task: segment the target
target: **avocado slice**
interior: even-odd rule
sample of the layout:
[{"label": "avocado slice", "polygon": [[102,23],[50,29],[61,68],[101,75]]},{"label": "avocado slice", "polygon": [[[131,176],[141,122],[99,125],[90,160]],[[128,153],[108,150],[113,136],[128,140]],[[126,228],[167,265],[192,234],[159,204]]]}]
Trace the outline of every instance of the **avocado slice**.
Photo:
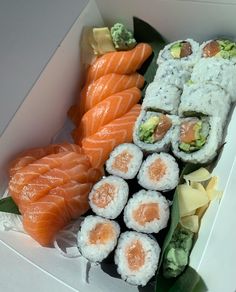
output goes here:
[{"label": "avocado slice", "polygon": [[158,116],[153,116],[148,119],[142,124],[141,125],[139,129],[139,136],[140,140],[146,143],[154,143],[154,139],[153,135],[156,128],[159,123],[160,119]]},{"label": "avocado slice", "polygon": [[221,56],[223,58],[227,59],[231,59],[231,58],[236,56],[236,43],[232,41],[228,40],[218,40],[217,42],[219,43],[220,47],[220,51],[217,55]]},{"label": "avocado slice", "polygon": [[179,41],[179,43],[176,43],[171,46],[170,51],[171,54],[173,58],[178,59],[179,59],[181,54],[182,45]]}]

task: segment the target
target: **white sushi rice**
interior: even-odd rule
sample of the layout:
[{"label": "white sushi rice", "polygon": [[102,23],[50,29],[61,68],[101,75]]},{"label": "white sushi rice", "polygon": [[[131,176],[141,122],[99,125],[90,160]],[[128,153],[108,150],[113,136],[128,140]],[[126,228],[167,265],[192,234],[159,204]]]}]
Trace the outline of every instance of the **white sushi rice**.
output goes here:
[{"label": "white sushi rice", "polygon": [[[143,187],[150,190],[167,191],[174,189],[177,185],[179,180],[179,168],[177,162],[176,162],[174,157],[167,153],[161,153],[159,154],[155,153],[153,154],[148,156],[144,162],[143,163],[138,174],[138,183]],[[154,162],[160,159],[166,166],[165,172],[161,178],[157,179],[151,178],[149,173],[149,169]]]},{"label": "white sushi rice", "polygon": [[[169,206],[168,202],[164,196],[160,193],[156,191],[150,191],[142,190],[133,195],[133,196],[128,202],[125,208],[124,213],[124,220],[127,227],[134,230],[139,232],[150,233],[158,233],[162,229],[166,227],[168,223],[170,211],[169,210]],[[135,220],[134,213],[141,205],[146,204],[153,204],[153,203],[158,205],[159,214],[159,218],[155,218],[154,220],[145,222],[144,225]],[[145,216],[145,212],[141,216]]]},{"label": "white sushi rice", "polygon": [[196,83],[197,84],[187,85],[185,87],[181,98],[181,102],[178,111],[180,117],[199,115],[213,116],[217,116],[221,118],[223,126],[227,118],[230,107],[231,101],[229,94],[224,90],[220,87],[214,84],[205,83],[207,84]]},{"label": "white sushi rice", "polygon": [[203,84],[204,83],[209,83],[214,84],[219,86],[227,92],[231,97],[231,101],[236,101],[236,67],[231,61],[216,57],[212,58],[203,58],[196,64],[194,68],[191,76],[191,80],[195,83]]},{"label": "white sushi rice", "polygon": [[179,123],[179,119],[177,116],[171,115],[167,115],[167,117],[171,119],[172,125],[165,135],[161,140],[154,143],[147,143],[142,141],[139,137],[139,131],[141,124],[151,117],[154,116],[158,116],[161,114],[160,113],[149,111],[142,110],[137,120],[136,120],[133,132],[133,141],[139,148],[148,153],[159,152],[168,152],[170,148],[173,129]]},{"label": "white sushi rice", "polygon": [[[157,59],[157,64],[159,65],[169,60],[178,60],[178,61],[183,63],[186,67],[193,67],[197,62],[200,58],[201,54],[200,51],[200,47],[198,43],[192,39],[188,39],[184,40],[178,40],[169,44],[165,46],[163,50],[161,50]],[[186,57],[185,57],[178,59],[174,59],[171,54],[170,51],[172,45],[183,41],[190,42],[192,50],[192,54]]]},{"label": "white sushi rice", "polygon": [[191,74],[191,70],[182,63],[178,61],[174,60],[170,60],[160,64],[160,65],[157,70],[156,74],[154,78],[154,82],[159,82],[157,83],[161,84],[164,82],[173,85],[182,90],[185,83],[189,80],[190,80]]},{"label": "white sushi rice", "polygon": [[217,155],[217,151],[221,144],[223,132],[222,120],[218,117],[206,117],[201,119],[204,121],[208,122],[210,127],[209,132],[206,143],[205,143],[201,149],[191,153],[187,153],[179,149],[180,139],[179,141],[180,135],[180,127],[176,127],[174,131],[173,130],[172,146],[172,150],[175,156],[179,158],[183,161],[185,162],[196,163],[203,163],[201,164],[207,163],[213,160],[213,158]]},{"label": "white sushi rice", "polygon": [[[118,237],[120,233],[120,228],[118,224],[114,221],[102,218],[98,216],[94,216],[90,215],[85,218],[81,225],[81,228],[77,236],[77,241],[79,249],[82,255],[90,261],[93,262],[100,262],[106,258],[113,250],[116,246]],[[111,224],[114,231],[114,236],[104,243],[100,243],[92,244],[90,241],[90,232],[94,230],[95,229],[97,224],[107,224],[105,223]]]},{"label": "white sushi rice", "polygon": [[[122,279],[133,285],[138,285],[145,286],[150,279],[154,276],[157,269],[161,250],[156,240],[152,238],[145,234],[130,231],[128,232],[122,233],[119,239],[117,248],[115,252],[115,262],[117,266],[117,272],[121,275]],[[130,269],[126,254],[126,249],[135,241],[139,241],[141,244],[144,251],[145,257],[144,264],[138,270],[134,270]]]},{"label": "white sushi rice", "polygon": [[170,114],[176,114],[178,110],[179,102],[180,104],[180,99],[182,92],[179,88],[174,85],[169,84],[166,82],[162,80],[163,81],[159,82],[156,81],[149,84],[146,90],[145,96],[143,100],[142,107],[143,110],[149,110],[158,111]]},{"label": "white sushi rice", "polygon": [[[109,176],[102,179],[94,185],[89,195],[89,202],[90,206],[94,213],[100,216],[110,219],[115,219],[122,211],[126,203],[128,198],[129,188],[127,182],[123,179],[119,177],[115,176]],[[114,197],[104,208],[102,208],[93,203],[93,199],[96,194],[97,196],[97,193],[98,189],[104,185],[108,184],[114,186],[115,190]],[[101,198],[101,202],[103,200],[102,196]]]},{"label": "white sushi rice", "polygon": [[[143,154],[141,150],[135,145],[131,143],[123,143],[125,144],[121,144],[114,149],[110,154],[110,156],[106,163],[106,168],[107,172],[111,174],[116,175],[125,179],[133,179],[136,175],[141,165],[143,157]],[[126,171],[116,167],[115,162],[122,154],[129,155],[131,155],[131,158],[129,162],[126,162],[124,157],[122,163],[126,163],[127,168],[128,170]]]}]

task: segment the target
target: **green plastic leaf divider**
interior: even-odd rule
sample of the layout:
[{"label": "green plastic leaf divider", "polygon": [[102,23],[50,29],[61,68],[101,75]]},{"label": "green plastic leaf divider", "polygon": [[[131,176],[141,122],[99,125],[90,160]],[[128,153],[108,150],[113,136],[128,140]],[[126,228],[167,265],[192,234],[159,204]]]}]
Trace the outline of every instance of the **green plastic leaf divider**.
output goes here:
[{"label": "green plastic leaf divider", "polygon": [[0,200],[0,212],[3,212],[15,214],[20,214],[19,210],[17,206],[13,200],[12,197],[7,197]]}]

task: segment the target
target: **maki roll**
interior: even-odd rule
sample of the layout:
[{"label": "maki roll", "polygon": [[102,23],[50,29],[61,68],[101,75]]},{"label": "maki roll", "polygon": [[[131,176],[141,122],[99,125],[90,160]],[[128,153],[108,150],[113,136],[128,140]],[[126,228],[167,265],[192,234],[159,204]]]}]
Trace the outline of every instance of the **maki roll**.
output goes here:
[{"label": "maki roll", "polygon": [[158,233],[159,231],[167,226],[170,211],[169,210],[169,206],[168,202],[164,196],[160,193],[155,191],[150,191],[142,190],[133,195],[133,196],[128,202],[125,208],[124,213],[124,220],[127,227],[139,232],[150,233]]},{"label": "maki roll", "polygon": [[102,218],[98,216],[94,216],[90,215],[84,219],[81,225],[80,231],[78,232],[77,239],[78,247],[82,255],[90,261],[93,262],[101,262],[112,252],[116,245],[120,232],[120,228],[118,224],[114,221]]},{"label": "maki roll", "polygon": [[217,155],[217,151],[220,146],[222,139],[222,134],[223,130],[222,121],[219,117],[190,117],[182,119],[180,125],[176,127],[173,133],[172,145],[172,149],[175,156],[186,162],[195,163],[205,163],[209,162]]},{"label": "maki roll", "polygon": [[173,129],[178,120],[178,117],[156,112],[150,111],[142,111],[140,115],[135,124],[133,135],[133,140],[136,145],[140,147],[143,151],[150,152],[155,152],[168,151],[170,146]]},{"label": "maki roll", "polygon": [[113,176],[109,176],[102,179],[94,185],[89,195],[89,202],[90,206],[94,213],[100,216],[110,219],[114,219],[119,216],[123,209],[127,201],[128,197],[129,189],[128,185],[126,181],[119,177]]},{"label": "maki roll", "polygon": [[206,42],[203,43],[200,47],[201,57],[206,58],[214,57],[228,59],[232,61],[234,64],[236,61],[236,44],[234,41],[225,39],[216,39],[214,40],[210,40]]},{"label": "maki roll", "polygon": [[106,163],[106,168],[107,172],[111,174],[116,175],[125,179],[133,179],[136,175],[139,169],[142,162],[143,156],[143,154],[141,150],[135,145],[131,143],[123,143],[125,144],[121,144],[114,149],[111,153],[109,158]]},{"label": "maki roll", "polygon": [[164,47],[164,49],[160,51],[157,61],[157,64],[160,65],[160,64],[169,60],[178,60],[186,65],[191,67],[195,65],[195,63],[199,60],[200,56],[199,44],[195,41],[191,39],[188,39],[184,40],[179,40],[169,44],[168,45]]},{"label": "maki roll", "polygon": [[180,101],[181,93],[182,95],[182,90],[175,86],[176,85],[169,84],[164,81],[160,82],[155,81],[149,84],[146,90],[145,97],[143,100],[142,107],[143,110],[148,110],[159,111],[164,113],[173,114],[177,114],[178,106]]},{"label": "maki roll", "polygon": [[159,153],[161,154],[153,153],[155,154],[149,155],[143,163],[138,174],[138,183],[143,187],[150,190],[167,191],[174,189],[177,186],[179,178],[179,169],[178,165],[173,156],[169,154],[165,153]]},{"label": "maki roll", "polygon": [[219,86],[212,84],[208,83],[203,85],[201,84],[196,84],[186,85],[183,92],[180,105],[178,110],[179,112],[179,116],[183,117],[202,116],[218,116],[222,121],[221,125],[225,124],[230,107],[231,101],[229,94]]},{"label": "maki roll", "polygon": [[236,101],[236,68],[234,64],[228,60],[220,58],[208,58],[206,59],[202,59],[196,64],[194,68],[191,76],[191,80],[195,83],[203,84],[206,83],[214,84],[219,86],[227,92],[230,96],[232,101]]},{"label": "maki roll", "polygon": [[160,65],[157,70],[156,74],[154,78],[154,82],[158,82],[159,84],[163,84],[163,82],[173,85],[182,90],[185,83],[190,79],[191,73],[190,69],[180,62],[171,60],[172,61],[167,61],[161,64]]},{"label": "maki roll", "polygon": [[122,233],[119,239],[117,247],[115,253],[115,262],[117,266],[117,270],[121,277],[129,283],[134,285],[138,285],[145,286],[150,279],[154,276],[157,269],[161,249],[155,239],[152,238],[145,234],[130,231]]}]

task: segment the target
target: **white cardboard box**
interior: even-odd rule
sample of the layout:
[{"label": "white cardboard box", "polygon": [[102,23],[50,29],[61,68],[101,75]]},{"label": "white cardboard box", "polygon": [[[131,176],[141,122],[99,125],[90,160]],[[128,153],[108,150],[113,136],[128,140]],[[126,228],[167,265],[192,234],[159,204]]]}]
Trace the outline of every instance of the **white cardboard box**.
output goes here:
[{"label": "white cardboard box", "polygon": [[[82,27],[86,25],[102,25],[104,20],[108,25],[120,20],[131,27],[132,21],[132,16],[137,16],[147,21],[153,26],[169,41],[184,38],[191,37],[200,42],[217,36],[236,37],[236,1],[211,1],[163,0],[132,0],[128,1],[90,0],[70,29],[67,22],[69,31],[60,45],[55,41],[55,53],[50,59],[41,74],[39,69],[37,82],[30,84],[31,89],[12,119],[0,136],[0,186],[2,191],[5,187],[6,171],[7,163],[13,155],[27,147],[38,146],[49,143],[54,135],[62,128],[66,118],[67,109],[73,102],[75,89],[79,80],[82,80],[82,75],[79,50],[79,44]],[[83,279],[85,261],[81,259],[67,259],[58,254],[54,249],[41,247],[27,236],[11,232],[0,232],[0,291],[88,291],[104,292],[137,291],[137,288],[126,284],[120,280],[111,278],[97,267],[92,270],[89,286]],[[217,200],[211,205],[203,219],[198,240],[193,250],[190,263],[202,276],[211,292],[233,292],[236,288],[235,273],[236,252],[234,248],[236,237],[234,230],[236,219],[236,197],[234,193],[236,189],[236,166],[234,162],[236,155],[235,139],[236,125],[236,113],[233,113],[227,132],[226,143],[221,158],[213,172],[220,177],[220,187],[225,190],[220,205]],[[4,101],[1,97],[1,112],[4,111]]]}]

